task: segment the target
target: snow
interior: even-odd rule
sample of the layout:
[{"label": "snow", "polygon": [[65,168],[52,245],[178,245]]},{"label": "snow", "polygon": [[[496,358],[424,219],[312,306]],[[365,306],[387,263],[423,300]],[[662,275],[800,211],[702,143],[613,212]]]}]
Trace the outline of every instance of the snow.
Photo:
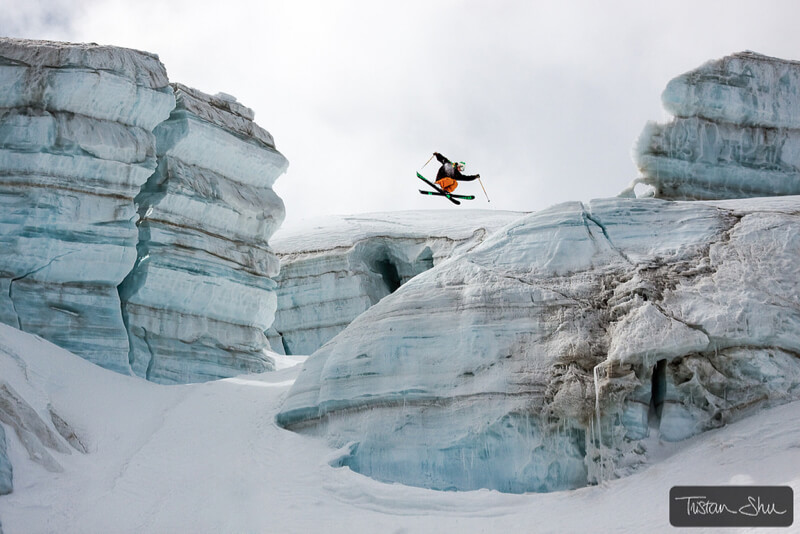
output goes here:
[{"label": "snow", "polygon": [[0,57],[5,58],[0,63],[0,108],[31,108],[74,113],[151,130],[164,119],[174,104],[171,90],[168,86],[166,71],[156,55],[119,47],[4,38],[0,39]]},{"label": "snow", "polygon": [[[384,236],[426,239],[432,237],[446,237],[456,240],[463,240],[472,236],[476,228],[483,228],[490,231],[501,227],[514,219],[520,217],[526,213],[497,210],[486,210],[461,208],[456,212],[449,210],[402,211],[383,213],[366,213],[355,215],[346,215],[315,217],[301,219],[279,229],[271,241],[274,250],[281,255],[299,254],[350,246],[354,243],[370,237]],[[469,220],[473,224],[464,224]]]},{"label": "snow", "polygon": [[[102,370],[37,337],[0,324],[0,374],[46,421],[49,404],[71,426],[89,452],[49,452],[64,470],[55,474],[29,459],[14,430],[3,424],[14,469],[14,493],[0,498],[0,516],[4,533],[84,532],[273,532],[292,533],[321,532],[487,532],[531,530],[541,532],[674,532],[668,521],[668,496],[671,486],[733,484],[788,485],[800,492],[800,420],[794,416],[799,403],[782,406],[675,445],[651,440],[655,460],[648,468],[632,476],[573,491],[516,495],[492,491],[442,492],[380,482],[329,464],[341,455],[316,438],[280,429],[273,421],[281,402],[299,372],[299,365],[277,371],[185,386],[164,386]],[[285,366],[302,359],[276,356]]]}]

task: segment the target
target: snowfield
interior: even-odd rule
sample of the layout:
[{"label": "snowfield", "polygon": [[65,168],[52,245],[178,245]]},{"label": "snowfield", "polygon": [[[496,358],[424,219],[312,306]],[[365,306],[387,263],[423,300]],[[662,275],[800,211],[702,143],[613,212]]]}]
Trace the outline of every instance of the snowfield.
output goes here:
[{"label": "snowfield", "polygon": [[647,443],[657,461],[633,476],[577,490],[542,494],[506,494],[494,491],[442,492],[379,482],[331,464],[344,453],[326,448],[323,440],[281,429],[274,420],[304,358],[277,356],[279,371],[198,384],[167,387],[102,369],[33,335],[0,324],[0,411],[7,410],[10,389],[52,427],[48,411],[56,413],[69,427],[86,454],[62,441],[61,452],[45,448],[54,462],[34,461],[12,425],[5,424],[9,458],[14,468],[14,493],[0,498],[0,520],[5,534],[25,533],[260,532],[291,533],[326,532],[460,532],[675,532],[668,519],[668,492],[673,485],[788,485],[800,493],[800,403],[787,404],[676,444]]}]

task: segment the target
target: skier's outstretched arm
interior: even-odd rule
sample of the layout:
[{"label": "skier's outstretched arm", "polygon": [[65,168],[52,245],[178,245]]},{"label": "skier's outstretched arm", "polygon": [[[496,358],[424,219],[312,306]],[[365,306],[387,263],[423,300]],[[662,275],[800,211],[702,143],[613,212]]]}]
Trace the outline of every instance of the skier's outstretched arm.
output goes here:
[{"label": "skier's outstretched arm", "polygon": [[470,175],[463,175],[459,173],[458,174],[455,180],[462,181],[473,181],[480,178],[480,174]]},{"label": "skier's outstretched arm", "polygon": [[437,152],[434,152],[433,154],[441,164],[450,163],[452,164],[452,162],[446,158],[446,157],[441,154]]}]

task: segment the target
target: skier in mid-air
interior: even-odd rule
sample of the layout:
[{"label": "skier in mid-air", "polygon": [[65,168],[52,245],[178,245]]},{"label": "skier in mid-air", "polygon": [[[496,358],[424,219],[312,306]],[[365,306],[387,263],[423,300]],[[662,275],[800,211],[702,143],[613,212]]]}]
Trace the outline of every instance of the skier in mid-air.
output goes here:
[{"label": "skier in mid-air", "polygon": [[454,163],[438,152],[434,152],[433,155],[442,164],[438,171],[435,183],[443,190],[448,193],[452,193],[457,187],[459,181],[472,181],[480,178],[480,174],[472,175],[467,175],[461,174],[465,167],[465,162],[458,162]]}]

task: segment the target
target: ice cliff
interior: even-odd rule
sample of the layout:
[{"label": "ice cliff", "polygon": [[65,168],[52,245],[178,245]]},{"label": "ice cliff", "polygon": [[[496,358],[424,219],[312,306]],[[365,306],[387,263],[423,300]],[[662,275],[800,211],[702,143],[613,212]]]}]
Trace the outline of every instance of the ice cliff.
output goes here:
[{"label": "ice cliff", "polygon": [[495,489],[507,492],[543,492],[574,488],[630,473],[649,461],[661,442],[676,442],[771,406],[800,398],[800,279],[796,262],[800,254],[800,196],[791,196],[798,178],[794,165],[798,81],[797,64],[747,53],[711,63],[670,83],[663,99],[677,117],[670,125],[648,125],[638,144],[637,161],[644,174],[640,181],[667,199],[623,198],[567,203],[518,219],[484,240],[417,276],[366,311],[308,359],[276,420],[284,427],[321,436],[342,452],[334,463],[382,480],[445,490]]},{"label": "ice cliff", "polygon": [[113,47],[2,39],[0,46],[0,321],[39,335],[98,364],[122,372],[128,372],[128,338],[122,318],[117,287],[135,264],[137,239],[135,197],[156,166],[154,127],[167,118],[175,102],[163,65],[151,54]]},{"label": "ice cliff", "polygon": [[0,42],[0,321],[35,333],[95,363],[126,374],[134,373],[159,382],[190,382],[271,369],[264,330],[271,324],[276,304],[273,279],[280,264],[266,243],[284,217],[284,206],[271,187],[288,163],[276,149],[272,136],[253,122],[254,112],[226,94],[211,96],[168,80],[166,70],[155,55],[116,47],[9,39]]},{"label": "ice cliff", "polygon": [[263,350],[269,346],[264,333],[272,323],[276,306],[274,277],[278,274],[279,261],[268,245],[268,240],[284,219],[284,204],[271,188],[276,178],[285,171],[289,162],[276,150],[271,135],[252,122],[254,112],[224,94],[213,97],[181,85],[173,85],[178,104],[168,119],[156,128],[158,167],[136,198],[140,214],[137,264],[120,288],[124,316],[131,342],[130,362],[134,372],[155,382],[174,383],[201,381],[248,372],[271,371],[273,363]]},{"label": "ice cliff", "polygon": [[511,492],[561,490],[598,481],[604,472],[622,474],[646,460],[649,432],[667,441],[680,440],[766,406],[800,397],[800,292],[795,261],[800,253],[800,198],[697,203],[620,199],[562,204],[512,223],[469,252],[421,274],[365,312],[308,360],[278,417],[280,425],[322,434],[336,447],[348,447],[339,464],[382,480],[441,489],[491,488]]},{"label": "ice cliff", "polygon": [[648,122],[633,153],[641,175],[623,195],[632,195],[636,184],[650,185],[655,191],[637,190],[666,199],[723,199],[800,194],[800,63],[765,56],[750,52],[743,52],[710,62],[671,81],[661,96],[664,108],[675,117],[667,124]]},{"label": "ice cliff", "polygon": [[281,259],[281,269],[277,281],[278,308],[273,325],[271,341],[273,350],[290,354],[311,354],[341,331],[359,315],[412,278],[448,258],[473,248],[490,234],[523,214],[518,212],[488,211],[479,210],[455,212],[443,211],[416,211],[350,216],[331,216],[308,220],[280,230],[275,235],[272,244]]}]

